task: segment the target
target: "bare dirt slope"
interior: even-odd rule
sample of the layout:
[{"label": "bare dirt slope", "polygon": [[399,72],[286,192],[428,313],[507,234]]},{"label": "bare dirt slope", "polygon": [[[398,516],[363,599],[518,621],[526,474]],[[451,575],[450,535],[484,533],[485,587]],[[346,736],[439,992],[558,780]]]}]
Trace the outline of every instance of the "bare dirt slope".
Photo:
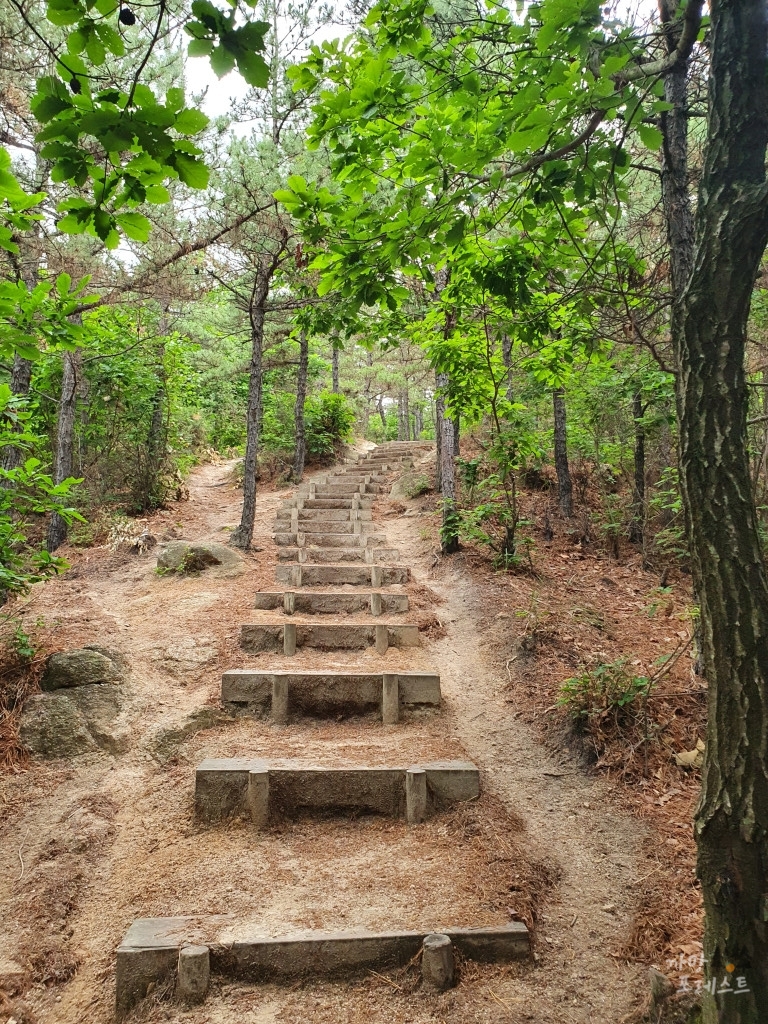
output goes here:
[{"label": "bare dirt slope", "polygon": [[[302,721],[281,729],[250,717],[233,720],[216,706],[222,669],[260,663],[244,657],[237,646],[239,624],[253,619],[252,592],[274,588],[272,522],[285,492],[263,492],[259,496],[255,544],[262,549],[246,557],[241,575],[157,576],[154,557],[112,554],[106,548],[69,553],[73,567],[63,578],[36,589],[19,610],[28,627],[42,616],[61,649],[96,642],[120,649],[129,662],[117,751],[31,765],[0,781],[0,977],[6,977],[0,1021],[101,1024],[112,1019],[114,951],[133,917],[226,912],[278,933],[292,928],[413,927],[498,923],[540,911],[534,961],[505,968],[466,965],[459,988],[438,997],[418,992],[409,972],[348,983],[309,983],[293,988],[216,985],[204,1007],[185,1011],[159,997],[140,1010],[139,1017],[195,1024],[316,1021],[421,1022],[533,1021],[539,1024],[623,1020],[638,999],[642,972],[616,957],[632,923],[634,881],[647,869],[641,854],[643,829],[613,804],[606,786],[546,752],[511,704],[483,628],[491,614],[476,586],[448,563],[435,566],[420,533],[418,515],[388,517],[385,530],[415,574],[411,600],[427,628],[418,661],[439,668],[445,700],[442,712],[409,716],[400,726],[384,729],[375,720]],[[481,768],[484,792],[480,800],[414,828],[373,817],[328,821],[299,820],[256,835],[244,822],[202,829],[192,819],[193,767],[203,756],[244,753],[369,764],[467,756]],[[154,534],[221,542],[239,518],[241,493],[230,484],[230,465],[208,466],[193,473],[189,501],[151,519]],[[293,664],[345,663],[346,659],[300,652]],[[387,668],[403,654],[389,650]]]}]

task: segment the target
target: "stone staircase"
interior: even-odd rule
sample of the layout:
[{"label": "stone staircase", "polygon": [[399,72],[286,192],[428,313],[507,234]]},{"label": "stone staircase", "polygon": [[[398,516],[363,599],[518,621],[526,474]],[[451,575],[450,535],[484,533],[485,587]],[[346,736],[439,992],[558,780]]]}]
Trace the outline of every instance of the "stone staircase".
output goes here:
[{"label": "stone staircase", "polygon": [[[418,707],[423,713],[441,704],[440,677],[434,670],[406,671],[386,657],[392,647],[401,659],[421,645],[417,624],[402,619],[411,611],[405,586],[411,577],[397,550],[388,547],[386,533],[373,523],[372,508],[377,496],[388,492],[392,474],[413,464],[414,455],[430,446],[398,442],[384,445],[301,487],[278,511],[274,532],[279,554],[274,577],[286,589],[260,592],[254,599],[255,621],[241,626],[240,643],[246,656],[273,663],[259,668],[236,668],[223,673],[221,703],[246,715],[268,716],[276,726],[288,727],[300,717],[376,713],[384,726],[395,726]],[[176,996],[190,1003],[204,999],[211,973],[248,980],[343,972],[407,963],[423,944],[422,966],[425,983],[443,989],[452,979],[453,945],[470,958],[490,961],[515,959],[529,952],[528,930],[519,922],[479,929],[452,929],[438,935],[409,932],[312,932],[278,938],[240,931],[230,918],[212,917],[140,919],[129,929],[117,953],[116,1013],[121,1018],[158,982],[175,974]],[[195,770],[195,818],[202,829],[232,817],[248,820],[259,831],[278,820],[305,814],[354,811],[402,818],[413,827],[459,801],[476,799],[480,791],[479,771],[472,763],[458,761],[372,765],[316,765],[293,759],[207,757]],[[323,652],[362,652],[369,666],[322,665]],[[381,669],[371,671],[370,658],[381,661]],[[286,666],[285,658],[301,662],[295,670]]]}]

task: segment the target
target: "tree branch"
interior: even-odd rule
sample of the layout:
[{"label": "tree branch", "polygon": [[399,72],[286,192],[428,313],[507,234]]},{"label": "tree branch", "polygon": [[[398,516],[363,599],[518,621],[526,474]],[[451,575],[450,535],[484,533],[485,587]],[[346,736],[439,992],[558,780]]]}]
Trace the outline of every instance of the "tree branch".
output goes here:
[{"label": "tree branch", "polygon": [[686,61],[690,55],[698,37],[702,18],[703,0],[688,0],[682,20],[682,29],[678,43],[674,50],[665,57],[629,68],[622,69],[613,79],[618,82],[626,82],[637,81],[645,78],[660,77],[675,69],[679,63]]}]

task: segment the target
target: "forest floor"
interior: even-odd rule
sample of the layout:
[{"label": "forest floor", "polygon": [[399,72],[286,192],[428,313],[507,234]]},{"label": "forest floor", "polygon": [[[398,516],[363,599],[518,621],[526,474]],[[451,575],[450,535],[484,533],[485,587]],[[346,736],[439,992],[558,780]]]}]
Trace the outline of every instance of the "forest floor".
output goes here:
[{"label": "forest floor", "polygon": [[[137,1019],[205,1024],[289,1024],[301,1020],[356,1024],[527,1021],[543,1024],[631,1021],[645,998],[648,966],[699,952],[699,903],[692,881],[691,806],[698,780],[674,763],[674,751],[696,746],[695,723],[680,697],[659,700],[653,742],[620,759],[615,735],[605,743],[598,768],[587,767],[556,704],[560,683],[590,657],[628,657],[650,672],[658,656],[672,652],[685,630],[685,585],[666,591],[657,615],[659,579],[635,561],[614,562],[600,551],[585,554],[564,533],[536,553],[537,576],[495,574],[473,549],[444,560],[436,553],[435,497],[381,501],[374,514],[415,575],[409,591],[425,644],[408,666],[433,665],[441,674],[443,706],[439,713],[410,715],[400,726],[384,730],[372,720],[302,721],[281,729],[262,720],[226,715],[217,705],[222,670],[256,663],[238,649],[239,624],[253,620],[253,592],[273,588],[276,550],[271,534],[276,509],[290,492],[264,489],[259,494],[254,550],[237,579],[217,575],[215,567],[195,576],[158,576],[153,555],[114,553],[107,546],[65,551],[72,568],[61,578],[37,587],[14,609],[27,631],[57,651],[95,642],[119,650],[128,661],[120,751],[47,762],[26,761],[0,779],[0,977],[15,979],[0,996],[1,1024],[106,1024],[113,1016],[115,949],[133,918],[228,912],[274,933],[299,928],[384,928],[490,924],[521,917],[535,928],[532,961],[507,967],[464,965],[458,987],[442,995],[424,995],[408,971],[347,982],[308,982],[290,987],[217,984],[202,1008],[184,1010],[158,996],[139,1011]],[[351,749],[358,764],[465,757],[480,767],[482,798],[415,828],[377,818],[296,821],[255,836],[244,822],[202,829],[192,819],[194,765],[207,756],[246,753],[344,763]],[[153,516],[148,526],[159,539],[222,540],[239,519],[241,493],[231,482],[231,464],[209,464],[192,472],[188,500]],[[689,686],[689,660],[682,657],[664,681],[671,695]],[[314,655],[324,666],[351,663],[350,655]],[[389,649],[386,669],[396,672],[401,652]],[[294,664],[313,664],[312,657],[301,651]]]}]

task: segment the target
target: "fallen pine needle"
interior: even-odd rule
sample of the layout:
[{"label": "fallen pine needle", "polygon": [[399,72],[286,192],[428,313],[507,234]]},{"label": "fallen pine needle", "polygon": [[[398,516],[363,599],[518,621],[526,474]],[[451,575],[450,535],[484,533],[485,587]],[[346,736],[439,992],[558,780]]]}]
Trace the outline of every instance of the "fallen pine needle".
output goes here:
[{"label": "fallen pine needle", "polygon": [[18,877],[17,881],[19,881],[23,878],[25,867],[22,855],[22,851],[30,830],[31,826],[27,830],[20,846],[18,850],[18,856],[21,866],[21,871]]},{"label": "fallen pine needle", "polygon": [[369,970],[370,974],[383,981],[398,991],[403,992],[402,987],[398,985],[390,979],[379,973],[373,970]]},{"label": "fallen pine needle", "polygon": [[[488,994],[490,995],[495,1002],[502,1006],[506,1009],[511,1011],[512,1008],[509,1003],[503,1000],[491,989],[487,989]],[[512,1000],[514,1002],[520,1002],[523,1000],[520,998]]]}]

